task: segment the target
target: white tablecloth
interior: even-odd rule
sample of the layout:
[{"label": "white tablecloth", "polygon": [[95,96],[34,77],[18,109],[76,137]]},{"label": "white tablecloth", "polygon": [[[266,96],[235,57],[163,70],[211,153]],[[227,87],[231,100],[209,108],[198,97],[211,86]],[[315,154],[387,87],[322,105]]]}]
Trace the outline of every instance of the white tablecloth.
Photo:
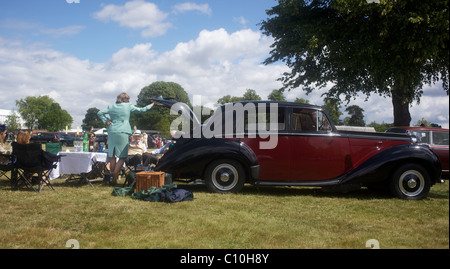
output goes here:
[{"label": "white tablecloth", "polygon": [[62,174],[76,174],[87,173],[91,171],[93,162],[107,162],[107,154],[99,152],[59,152],[58,155],[62,157],[56,168],[52,170],[50,175],[50,179],[58,178]]}]

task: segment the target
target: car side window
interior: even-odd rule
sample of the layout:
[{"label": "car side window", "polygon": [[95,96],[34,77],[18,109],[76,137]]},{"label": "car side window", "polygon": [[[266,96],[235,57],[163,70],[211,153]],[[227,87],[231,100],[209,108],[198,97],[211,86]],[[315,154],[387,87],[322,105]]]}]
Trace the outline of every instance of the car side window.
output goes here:
[{"label": "car side window", "polygon": [[271,130],[270,125],[270,119],[276,119],[277,129],[278,131],[282,131],[286,129],[285,118],[285,109],[282,107],[278,107],[278,109],[274,111],[271,110],[269,106],[267,106],[265,111],[260,111],[257,109],[259,111],[245,111],[244,116],[245,128],[246,133],[248,131],[262,130],[267,131]]},{"label": "car side window", "polygon": [[292,130],[295,131],[316,131],[316,114],[315,116],[316,111],[314,110],[299,108],[293,108],[292,121]]},{"label": "car side window", "polygon": [[299,108],[293,108],[292,119],[292,131],[297,132],[308,132],[327,131],[331,131],[331,125],[323,112],[311,109]]},{"label": "car side window", "polygon": [[413,133],[412,131],[412,135],[415,135],[417,137],[418,141],[418,143],[421,143],[430,144],[430,132],[426,131],[422,131],[418,132],[414,131]]},{"label": "car side window", "polygon": [[447,132],[442,132],[434,131],[432,132],[432,136],[433,144],[436,145],[449,145],[449,133]]},{"label": "car side window", "polygon": [[318,112],[317,116],[318,122],[318,131],[323,131],[327,132],[332,130],[331,125],[328,120],[326,116],[323,112],[319,111]]}]

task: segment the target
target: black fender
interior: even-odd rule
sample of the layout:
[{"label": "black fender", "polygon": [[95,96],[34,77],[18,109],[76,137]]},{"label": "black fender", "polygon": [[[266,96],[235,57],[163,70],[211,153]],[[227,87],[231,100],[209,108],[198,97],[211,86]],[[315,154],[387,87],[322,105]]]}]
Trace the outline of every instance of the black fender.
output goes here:
[{"label": "black fender", "polygon": [[155,168],[156,171],[162,171],[173,174],[175,178],[182,178],[197,179],[203,177],[203,173],[208,165],[213,161],[220,159],[230,159],[235,160],[242,164],[246,172],[247,178],[256,178],[260,175],[255,174],[255,167],[259,167],[257,159],[254,153],[248,146],[236,139],[214,138],[210,139],[198,138],[180,138],[172,147],[158,162]]},{"label": "black fender", "polygon": [[438,157],[427,145],[410,143],[412,144],[402,144],[387,149],[375,155],[359,166],[339,178],[339,184],[364,184],[377,183],[389,180],[396,169],[401,165],[405,163],[416,163],[421,165],[426,169],[429,174],[432,184],[436,183],[439,179],[441,172],[441,164]]}]

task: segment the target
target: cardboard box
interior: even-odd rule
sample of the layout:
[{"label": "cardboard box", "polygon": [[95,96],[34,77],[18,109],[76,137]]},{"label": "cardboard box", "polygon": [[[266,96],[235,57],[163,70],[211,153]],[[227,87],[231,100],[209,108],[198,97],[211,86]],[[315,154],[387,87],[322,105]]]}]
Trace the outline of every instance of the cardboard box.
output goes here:
[{"label": "cardboard box", "polygon": [[136,174],[136,179],[135,192],[137,192],[143,190],[147,190],[152,187],[160,187],[164,185],[165,177],[165,173],[163,172],[154,172],[144,171]]}]

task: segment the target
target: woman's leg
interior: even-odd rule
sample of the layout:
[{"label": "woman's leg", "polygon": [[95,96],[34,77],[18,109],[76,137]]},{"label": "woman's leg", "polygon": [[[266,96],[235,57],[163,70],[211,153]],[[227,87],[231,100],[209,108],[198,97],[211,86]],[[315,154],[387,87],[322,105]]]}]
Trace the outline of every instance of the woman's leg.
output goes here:
[{"label": "woman's leg", "polygon": [[118,175],[122,168],[126,159],[124,158],[119,158],[119,159],[116,163],[116,165],[114,171],[115,174]]},{"label": "woman's leg", "polygon": [[115,154],[115,149],[113,149],[113,153],[111,158],[110,156],[110,173],[112,178],[111,179],[111,184],[113,184],[113,185],[117,184],[117,175],[119,174],[115,173],[115,172],[117,164]]}]

